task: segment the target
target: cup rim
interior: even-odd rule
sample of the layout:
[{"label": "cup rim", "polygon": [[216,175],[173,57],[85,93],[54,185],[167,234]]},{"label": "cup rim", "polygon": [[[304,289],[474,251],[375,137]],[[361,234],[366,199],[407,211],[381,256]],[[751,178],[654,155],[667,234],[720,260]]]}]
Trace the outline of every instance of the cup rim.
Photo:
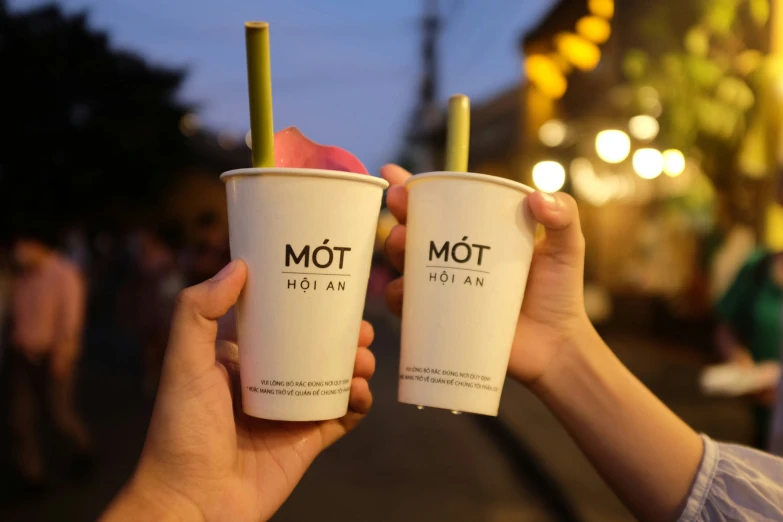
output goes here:
[{"label": "cup rim", "polygon": [[323,169],[295,168],[273,167],[271,168],[244,168],[231,170],[221,174],[220,179],[225,183],[229,178],[243,176],[261,176],[265,175],[280,176],[313,177],[332,179],[338,179],[363,182],[377,186],[384,189],[389,186],[388,182],[380,178],[375,177],[369,174],[360,174],[342,171],[338,171]]},{"label": "cup rim", "polygon": [[483,174],[466,172],[438,171],[414,175],[405,182],[405,186],[409,188],[413,184],[419,181],[429,179],[457,179],[478,181],[496,184],[517,190],[527,194],[531,194],[536,191],[527,185],[500,177]]}]

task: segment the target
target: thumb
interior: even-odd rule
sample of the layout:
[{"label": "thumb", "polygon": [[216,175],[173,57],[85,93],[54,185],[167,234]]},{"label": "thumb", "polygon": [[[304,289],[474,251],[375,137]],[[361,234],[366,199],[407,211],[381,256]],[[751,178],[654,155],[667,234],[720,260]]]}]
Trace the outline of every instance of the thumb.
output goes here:
[{"label": "thumb", "polygon": [[215,344],[217,332],[217,320],[221,317],[235,304],[244,285],[247,275],[246,265],[240,260],[234,260],[226,266],[214,277],[197,285],[185,289],[179,294],[173,317],[164,370],[168,375],[176,376],[187,375],[197,375],[215,365]]},{"label": "thumb", "polygon": [[579,265],[583,262],[585,245],[580,223],[578,209],[576,202],[571,196],[563,193],[550,194],[538,191],[532,194],[527,198],[528,206],[536,221],[545,228],[546,236],[543,246],[544,253],[570,265],[575,264]]}]

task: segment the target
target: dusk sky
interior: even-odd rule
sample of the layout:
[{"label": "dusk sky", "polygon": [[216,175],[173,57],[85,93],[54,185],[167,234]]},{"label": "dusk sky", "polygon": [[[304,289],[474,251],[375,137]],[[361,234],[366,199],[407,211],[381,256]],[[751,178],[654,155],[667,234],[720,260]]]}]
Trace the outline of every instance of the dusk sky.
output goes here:
[{"label": "dusk sky", "polygon": [[[416,99],[420,69],[420,19],[424,4],[422,0],[369,1],[365,0],[228,0],[61,0],[60,5],[70,12],[87,9],[92,27],[107,31],[113,46],[138,52],[154,62],[188,69],[188,77],[181,94],[185,101],[195,103],[205,124],[217,131],[229,129],[243,136],[249,127],[243,21],[262,20],[270,22],[275,129],[297,125],[307,136],[319,142],[341,146],[356,154],[373,173],[385,162],[393,160]],[[441,73],[440,96],[444,101],[451,93],[464,92],[476,103],[521,80],[521,62],[517,47],[519,33],[533,25],[549,9],[554,0],[439,0],[446,24],[440,41]],[[11,9],[25,9],[51,2],[35,0],[9,0]]]}]

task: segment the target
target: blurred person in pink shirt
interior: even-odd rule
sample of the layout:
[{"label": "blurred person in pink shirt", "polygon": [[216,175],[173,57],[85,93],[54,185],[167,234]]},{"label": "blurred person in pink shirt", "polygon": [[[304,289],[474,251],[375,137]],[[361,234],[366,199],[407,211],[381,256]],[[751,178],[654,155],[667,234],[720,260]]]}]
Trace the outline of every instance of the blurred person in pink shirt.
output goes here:
[{"label": "blurred person in pink shirt", "polygon": [[173,309],[178,292],[184,288],[183,277],[177,263],[177,250],[180,240],[180,233],[178,227],[166,226],[140,228],[128,237],[133,261],[131,272],[120,293],[118,311],[118,320],[133,332],[140,343],[144,375],[142,387],[144,392],[153,395],[157,387]]},{"label": "blurred person in pink shirt", "polygon": [[17,234],[13,247],[13,255],[18,271],[12,284],[10,304],[10,342],[9,359],[11,386],[11,424],[15,437],[17,464],[24,479],[31,483],[39,483],[44,479],[45,467],[41,446],[40,411],[48,411],[55,428],[70,441],[80,462],[89,455],[89,433],[74,406],[74,390],[76,367],[81,352],[86,303],[86,292],[82,275],[74,264],[56,250],[56,236],[44,227],[32,227]]}]

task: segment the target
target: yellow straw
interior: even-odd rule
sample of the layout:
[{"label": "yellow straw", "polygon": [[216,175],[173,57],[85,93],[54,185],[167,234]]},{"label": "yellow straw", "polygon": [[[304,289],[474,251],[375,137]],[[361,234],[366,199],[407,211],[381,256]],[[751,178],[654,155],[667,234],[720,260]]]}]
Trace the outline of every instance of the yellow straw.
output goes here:
[{"label": "yellow straw", "polygon": [[470,128],[470,102],[468,97],[461,94],[450,96],[448,111],[447,139],[446,150],[445,167],[447,171],[463,172],[467,171],[469,154]]},{"label": "yellow straw", "polygon": [[252,162],[254,167],[259,168],[274,167],[274,139],[269,39],[269,24],[265,22],[246,22],[245,27],[251,129],[252,147]]}]

